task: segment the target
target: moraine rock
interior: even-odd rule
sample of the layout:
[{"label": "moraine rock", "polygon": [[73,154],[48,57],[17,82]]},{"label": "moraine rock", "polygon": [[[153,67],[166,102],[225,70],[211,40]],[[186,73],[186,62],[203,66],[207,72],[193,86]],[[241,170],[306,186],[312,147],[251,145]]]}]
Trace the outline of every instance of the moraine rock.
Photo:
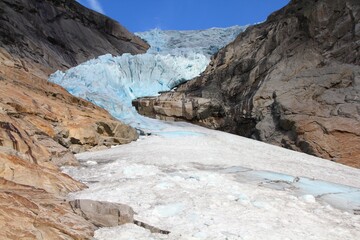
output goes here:
[{"label": "moraine rock", "polygon": [[69,203],[72,208],[77,214],[82,216],[92,222],[95,226],[100,227],[113,227],[124,224],[129,223],[134,223],[134,212],[132,208],[126,205],[117,203],[105,202],[96,201],[84,199],[77,199],[69,202]]},{"label": "moraine rock", "polygon": [[123,204],[100,201],[97,201],[85,199],[77,199],[69,202],[70,205],[74,212],[86,219],[98,227],[113,227],[129,223],[134,224],[149,230],[151,233],[169,234],[170,232],[166,230],[162,230],[158,228],[137,220],[134,217],[135,212],[130,206]]},{"label": "moraine rock", "polygon": [[356,167],[360,167],[360,30],[360,2],[356,0],[336,0],[332,1],[322,0],[313,1],[307,0],[292,0],[287,6],[269,16],[266,22],[250,27],[233,42],[218,52],[202,75],[178,87],[176,91],[163,94],[159,97],[139,99],[133,102],[140,113],[152,117],[163,119],[185,120],[212,128],[230,132],[321,157],[334,161]]}]

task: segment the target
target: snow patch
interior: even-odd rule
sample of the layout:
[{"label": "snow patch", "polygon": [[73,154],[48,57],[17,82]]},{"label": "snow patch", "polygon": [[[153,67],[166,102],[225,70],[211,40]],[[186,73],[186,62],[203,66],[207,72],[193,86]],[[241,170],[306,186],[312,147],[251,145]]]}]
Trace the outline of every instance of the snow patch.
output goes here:
[{"label": "snow patch", "polygon": [[134,178],[147,176],[151,176],[155,175],[159,172],[157,167],[153,166],[147,166],[136,164],[132,164],[132,165],[124,167],[122,170],[124,177],[129,178]]},{"label": "snow patch", "polygon": [[316,201],[315,197],[313,195],[308,194],[300,196],[300,199],[307,203],[315,203]]},{"label": "snow patch", "polygon": [[162,218],[167,218],[172,217],[179,214],[180,213],[186,209],[185,204],[181,203],[171,203],[171,204],[156,206],[154,209],[154,214]]}]

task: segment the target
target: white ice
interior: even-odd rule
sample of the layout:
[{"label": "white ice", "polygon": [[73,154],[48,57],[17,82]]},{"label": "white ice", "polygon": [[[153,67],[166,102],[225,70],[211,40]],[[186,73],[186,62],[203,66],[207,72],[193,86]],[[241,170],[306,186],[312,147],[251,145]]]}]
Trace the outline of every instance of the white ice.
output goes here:
[{"label": "white ice", "polygon": [[[134,239],[138,240],[149,239],[299,239],[327,240],[332,239],[360,239],[360,215],[353,215],[353,208],[360,208],[359,190],[360,186],[360,170],[352,168],[308,155],[288,150],[226,133],[206,129],[186,123],[165,123],[166,128],[150,136],[141,137],[138,141],[103,151],[82,153],[76,156],[82,164],[81,168],[70,167],[63,169],[66,173],[88,184],[89,188],[83,191],[72,194],[70,198],[82,198],[124,203],[133,207],[136,212],[136,219],[171,232],[169,235],[153,234],[146,230],[132,224],[111,228],[98,229],[95,235],[96,239]],[[339,200],[343,208],[338,208],[330,196],[340,191],[346,197]]]}]

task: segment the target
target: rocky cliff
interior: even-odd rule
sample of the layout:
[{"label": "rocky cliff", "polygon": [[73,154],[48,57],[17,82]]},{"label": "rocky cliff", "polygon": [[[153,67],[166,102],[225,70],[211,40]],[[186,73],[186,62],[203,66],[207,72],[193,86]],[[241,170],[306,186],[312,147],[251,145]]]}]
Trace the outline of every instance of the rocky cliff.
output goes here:
[{"label": "rocky cliff", "polygon": [[66,164],[74,165],[78,164],[72,153],[96,147],[106,147],[130,142],[138,137],[135,130],[111,117],[108,112],[84,100],[74,97],[61,87],[47,81],[48,74],[58,69],[65,69],[101,54],[143,53],[148,47],[146,43],[130,33],[115,21],[83,7],[74,0],[0,0],[0,217],[0,239],[86,239],[91,237],[95,226],[74,213],[69,204],[61,198],[69,192],[83,189],[84,185],[59,172],[58,166]]},{"label": "rocky cliff", "polygon": [[149,46],[139,38],[129,32],[119,24],[105,16],[83,7],[74,0],[2,0],[0,2],[0,40],[2,47],[13,57],[23,58],[25,63],[27,58],[33,62],[41,64],[41,66],[53,69],[65,69],[76,65],[89,59],[108,53],[116,55],[120,55],[123,53],[131,53],[133,54],[145,52]]},{"label": "rocky cliff", "polygon": [[139,112],[145,115],[162,119],[185,120],[213,128],[260,140],[356,167],[360,167],[360,11],[360,2],[356,0],[292,0],[287,6],[269,16],[264,23],[250,27],[233,42],[218,52],[214,57],[204,73],[199,77],[178,87],[176,91],[163,94],[156,98],[143,98],[133,102]]}]

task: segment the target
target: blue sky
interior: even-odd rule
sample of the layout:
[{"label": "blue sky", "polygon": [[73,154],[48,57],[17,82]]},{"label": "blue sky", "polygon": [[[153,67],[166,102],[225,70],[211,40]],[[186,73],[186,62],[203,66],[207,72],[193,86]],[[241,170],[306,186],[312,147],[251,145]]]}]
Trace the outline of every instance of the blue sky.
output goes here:
[{"label": "blue sky", "polygon": [[281,8],[287,4],[290,0],[77,0],[82,4],[106,15],[118,21],[129,30],[133,32],[144,31],[155,28],[159,28],[165,30],[190,30],[205,29],[213,27],[227,27],[235,25],[245,25],[264,21],[270,13]]}]

